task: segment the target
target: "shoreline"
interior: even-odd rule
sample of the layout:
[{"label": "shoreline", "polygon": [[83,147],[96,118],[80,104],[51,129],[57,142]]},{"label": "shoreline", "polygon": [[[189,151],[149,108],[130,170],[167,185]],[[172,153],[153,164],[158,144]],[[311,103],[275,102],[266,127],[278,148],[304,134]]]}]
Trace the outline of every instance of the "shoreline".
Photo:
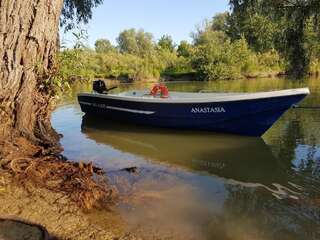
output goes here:
[{"label": "shoreline", "polygon": [[[95,80],[111,81],[109,83],[122,84],[126,84],[141,83],[150,84],[160,82],[169,83],[178,82],[176,83],[191,82],[207,82],[224,81],[228,81],[241,80],[241,79],[249,81],[253,79],[266,79],[270,78],[272,79],[277,78],[281,79],[282,78],[290,78],[290,75],[282,71],[272,71],[268,72],[259,72],[251,74],[242,75],[236,78],[224,79],[207,80],[203,80],[197,79],[195,72],[176,74],[164,74],[157,78],[152,78],[136,80],[129,79],[128,77],[123,76],[117,77],[119,78],[113,77],[102,77],[96,76],[91,79],[84,79],[81,77],[74,77],[70,83],[71,86],[76,84],[80,82],[86,83],[90,83]],[[320,78],[320,72],[316,71],[317,72],[309,72],[306,77],[316,78]]]},{"label": "shoreline", "polygon": [[48,232],[51,238],[64,239],[75,239],[79,240],[92,239],[102,239],[106,240],[111,239],[137,239],[132,236],[128,238],[128,234],[123,233],[124,227],[120,226],[121,220],[116,218],[114,212],[102,209],[98,210],[104,212],[104,217],[103,221],[110,222],[112,229],[106,229],[98,224],[92,223],[88,214],[81,209],[64,194],[37,187],[32,184],[28,184],[24,187],[18,186],[9,174],[0,170],[1,185],[0,200],[0,218],[17,219],[39,225],[43,226]]},{"label": "shoreline", "polygon": [[[9,141],[0,141],[0,219],[5,220],[17,220],[21,222],[43,226],[48,232],[52,239],[73,239],[77,240],[94,239],[100,240],[117,239],[137,239],[125,231],[125,221],[115,212],[115,208],[118,201],[117,196],[117,190],[108,183],[101,169],[95,167],[91,163],[87,164],[80,162],[73,162],[66,159],[60,153],[62,148],[46,148],[34,145],[22,137]],[[101,213],[102,217],[97,220],[90,217],[90,212],[97,208]]]}]

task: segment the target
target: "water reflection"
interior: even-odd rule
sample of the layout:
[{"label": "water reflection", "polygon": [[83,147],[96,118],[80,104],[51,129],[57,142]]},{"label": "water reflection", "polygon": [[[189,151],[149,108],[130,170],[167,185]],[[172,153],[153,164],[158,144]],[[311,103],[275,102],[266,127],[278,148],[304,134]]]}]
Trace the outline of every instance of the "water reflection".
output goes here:
[{"label": "water reflection", "polygon": [[[170,169],[177,167],[199,175],[210,176],[205,181],[201,180],[200,186],[209,192],[199,192],[198,185],[193,186],[191,179],[182,181],[174,173],[156,169],[152,171],[142,171],[139,176],[125,176],[126,180],[131,177],[135,194],[130,204],[136,204],[133,211],[125,215],[132,229],[143,235],[149,233],[145,237],[150,238],[150,231],[156,231],[156,235],[168,234],[171,239],[301,239],[316,239],[319,233],[319,215],[317,203],[303,195],[305,191],[305,184],[301,186],[292,182],[295,173],[290,159],[298,144],[285,142],[286,146],[290,148],[289,152],[280,154],[281,158],[275,157],[269,147],[262,138],[255,138],[208,133],[204,132],[178,131],[137,126],[129,124],[111,122],[93,117],[83,116],[81,128],[86,137],[94,141],[98,144],[110,145],[117,150],[142,157],[156,163],[162,163]],[[215,181],[224,183],[223,189]],[[138,229],[142,225],[142,234]],[[293,132],[289,125],[288,131]],[[210,193],[213,188],[216,192]],[[266,194],[266,190],[272,194]]]},{"label": "water reflection", "polygon": [[260,185],[266,187],[272,191],[278,191],[288,186],[288,168],[284,168],[283,163],[273,156],[271,151],[262,138],[243,137],[241,136],[216,134],[204,132],[184,131],[179,131],[138,126],[124,123],[117,123],[108,121],[85,115],[82,120],[82,131],[89,139],[93,140],[97,143],[102,143],[108,145],[123,152],[141,156],[146,159],[177,166],[190,170],[210,174],[233,181],[238,184],[257,186]]},{"label": "water reflection", "polygon": [[[147,128],[126,124],[120,124],[83,116],[76,101],[76,93],[90,89],[88,85],[82,86],[74,86],[73,91],[63,96],[62,106],[53,114],[53,123],[56,130],[64,135],[62,142],[67,157],[71,159],[92,161],[106,170],[113,179],[126,181],[134,194],[129,199],[132,207],[129,212],[122,205],[120,210],[127,223],[129,229],[135,232],[140,228],[143,236],[148,225],[153,235],[145,236],[145,239],[276,239],[320,239],[320,110],[297,109],[288,111],[261,139],[209,133]],[[258,91],[309,86],[312,94],[303,101],[303,105],[320,105],[320,88],[319,79],[311,79],[304,81],[291,81],[284,79],[249,80],[187,83],[168,83],[170,91],[197,91],[203,89],[210,89],[216,91]],[[123,85],[116,91],[135,88],[143,89],[151,86],[143,84]],[[139,170],[138,175],[124,172],[118,173],[120,168],[138,166]]]}]

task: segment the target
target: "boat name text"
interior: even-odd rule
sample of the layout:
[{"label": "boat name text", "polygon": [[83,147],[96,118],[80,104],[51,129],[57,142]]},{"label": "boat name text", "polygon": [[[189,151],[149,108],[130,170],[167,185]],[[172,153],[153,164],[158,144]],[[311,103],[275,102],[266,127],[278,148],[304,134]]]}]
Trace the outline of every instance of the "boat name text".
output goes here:
[{"label": "boat name text", "polygon": [[195,107],[191,109],[191,113],[224,113],[227,111],[222,107]]}]

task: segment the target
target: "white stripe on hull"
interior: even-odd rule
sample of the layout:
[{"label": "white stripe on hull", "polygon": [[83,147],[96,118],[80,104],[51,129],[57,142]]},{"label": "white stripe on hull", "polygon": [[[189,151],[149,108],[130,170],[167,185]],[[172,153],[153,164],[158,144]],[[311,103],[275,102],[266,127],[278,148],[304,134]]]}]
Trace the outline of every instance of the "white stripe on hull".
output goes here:
[{"label": "white stripe on hull", "polygon": [[117,107],[107,106],[107,109],[109,109],[128,112],[134,113],[145,114],[150,115],[156,113],[153,111],[146,111],[133,109],[123,108]]},{"label": "white stripe on hull", "polygon": [[123,108],[119,107],[109,106],[105,104],[93,103],[81,101],[79,101],[80,104],[90,106],[106,109],[109,109],[114,110],[127,112],[134,113],[150,115],[156,113],[153,111],[148,111],[133,109]]}]

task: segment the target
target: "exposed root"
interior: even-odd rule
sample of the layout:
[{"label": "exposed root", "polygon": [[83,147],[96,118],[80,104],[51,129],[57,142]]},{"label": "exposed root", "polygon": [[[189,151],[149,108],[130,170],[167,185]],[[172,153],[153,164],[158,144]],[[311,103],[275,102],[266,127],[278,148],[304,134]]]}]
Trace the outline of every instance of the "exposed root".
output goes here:
[{"label": "exposed root", "polygon": [[17,182],[25,186],[29,183],[33,183],[35,186],[48,189],[52,191],[60,192],[65,194],[80,207],[86,209],[90,209],[95,206],[101,206],[101,204],[112,203],[116,195],[116,190],[109,186],[102,170],[93,166],[92,163],[86,164],[82,162],[78,163],[67,161],[61,155],[57,154],[43,155],[44,151],[40,147],[36,147],[27,142],[25,143],[20,139],[14,143],[0,142],[0,152],[5,155],[0,158],[0,165],[2,169],[9,171]]}]

